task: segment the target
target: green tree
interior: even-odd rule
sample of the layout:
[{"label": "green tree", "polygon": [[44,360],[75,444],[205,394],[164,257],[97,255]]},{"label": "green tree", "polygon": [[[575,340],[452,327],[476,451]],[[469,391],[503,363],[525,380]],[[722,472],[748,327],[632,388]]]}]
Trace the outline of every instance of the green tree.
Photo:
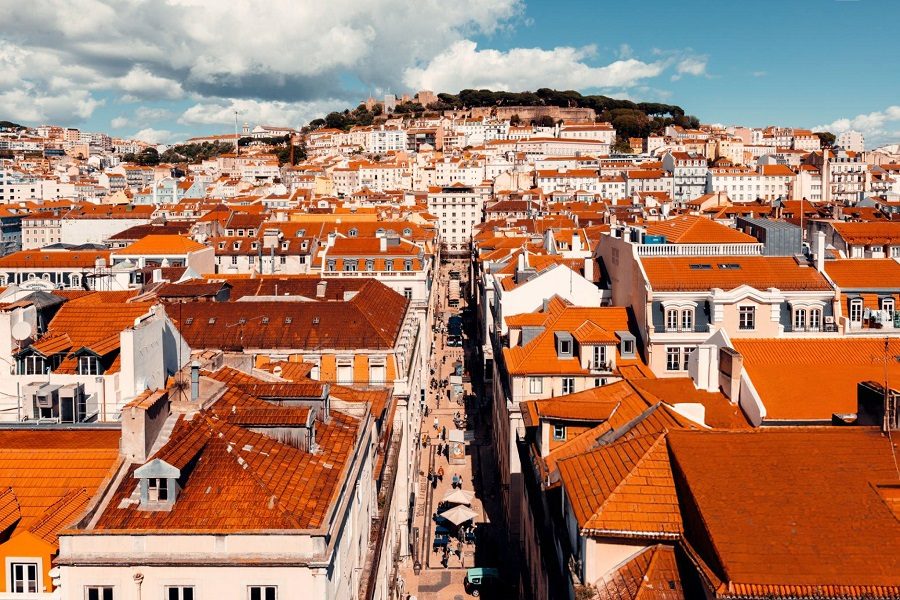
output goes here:
[{"label": "green tree", "polygon": [[822,131],[820,132],[815,132],[815,135],[819,137],[821,145],[824,147],[832,147],[836,141],[836,137],[833,133],[826,131]]}]

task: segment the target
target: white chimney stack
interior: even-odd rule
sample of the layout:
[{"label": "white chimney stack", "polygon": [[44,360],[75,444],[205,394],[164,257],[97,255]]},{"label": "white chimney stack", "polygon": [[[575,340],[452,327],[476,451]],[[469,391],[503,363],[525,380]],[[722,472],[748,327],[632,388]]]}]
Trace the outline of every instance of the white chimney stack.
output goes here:
[{"label": "white chimney stack", "polygon": [[825,233],[822,231],[816,231],[816,268],[820,273],[824,271],[825,253]]}]

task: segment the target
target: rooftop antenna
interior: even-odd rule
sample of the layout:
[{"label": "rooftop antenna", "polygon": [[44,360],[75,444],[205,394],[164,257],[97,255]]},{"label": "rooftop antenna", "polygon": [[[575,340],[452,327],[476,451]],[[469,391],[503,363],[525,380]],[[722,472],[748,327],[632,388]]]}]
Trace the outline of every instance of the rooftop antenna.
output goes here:
[{"label": "rooftop antenna", "polygon": [[234,132],[235,146],[236,152],[239,157],[240,154],[240,150],[238,132],[238,115],[243,113],[234,108],[233,112],[234,118]]}]

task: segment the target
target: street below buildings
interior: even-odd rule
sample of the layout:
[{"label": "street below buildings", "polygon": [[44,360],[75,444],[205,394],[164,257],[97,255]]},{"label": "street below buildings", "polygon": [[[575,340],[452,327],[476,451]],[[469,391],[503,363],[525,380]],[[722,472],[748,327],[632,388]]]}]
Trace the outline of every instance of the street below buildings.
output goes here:
[{"label": "street below buildings", "polygon": [[[475,334],[475,314],[467,304],[463,293],[458,307],[449,307],[457,286],[466,289],[467,264],[461,260],[442,265],[435,280],[432,375],[423,416],[417,500],[414,516],[413,561],[401,568],[402,590],[401,598],[457,599],[467,597],[464,585],[466,570],[473,567],[498,567],[498,555],[502,550],[497,541],[503,539],[497,480],[490,441],[490,409],[482,403],[482,364]],[[462,316],[462,346],[449,346],[448,321],[453,315]]]}]

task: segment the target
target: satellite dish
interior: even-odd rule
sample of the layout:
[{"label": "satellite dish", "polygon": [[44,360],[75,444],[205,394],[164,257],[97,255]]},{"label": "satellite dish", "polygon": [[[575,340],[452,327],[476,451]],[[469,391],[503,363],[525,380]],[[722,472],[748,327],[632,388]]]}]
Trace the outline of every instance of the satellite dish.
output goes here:
[{"label": "satellite dish", "polygon": [[12,328],[12,336],[15,340],[20,342],[29,339],[32,334],[32,326],[28,322],[22,321],[15,324]]}]

